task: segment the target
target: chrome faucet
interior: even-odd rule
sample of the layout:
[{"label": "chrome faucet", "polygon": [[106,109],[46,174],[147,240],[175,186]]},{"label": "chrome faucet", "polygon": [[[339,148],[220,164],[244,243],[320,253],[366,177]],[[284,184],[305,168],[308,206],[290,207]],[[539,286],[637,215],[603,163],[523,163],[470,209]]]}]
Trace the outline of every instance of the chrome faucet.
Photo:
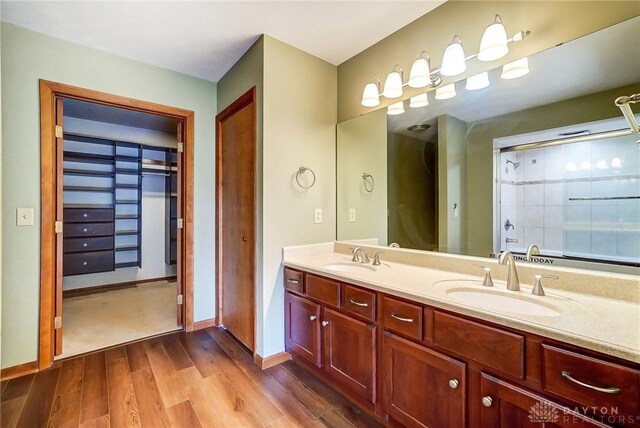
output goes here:
[{"label": "chrome faucet", "polygon": [[364,249],[360,247],[357,247],[352,250],[353,257],[352,260],[353,262],[368,263],[370,262],[368,255]]},{"label": "chrome faucet", "polygon": [[519,280],[516,268],[514,257],[510,251],[506,251],[501,253],[498,260],[499,264],[503,265],[507,265],[508,269],[507,285],[507,289],[513,291],[519,291],[520,289]]},{"label": "chrome faucet", "polygon": [[532,256],[539,255],[540,255],[540,251],[538,246],[535,244],[530,244],[527,250],[526,256],[526,260],[527,262],[531,262],[532,258]]}]

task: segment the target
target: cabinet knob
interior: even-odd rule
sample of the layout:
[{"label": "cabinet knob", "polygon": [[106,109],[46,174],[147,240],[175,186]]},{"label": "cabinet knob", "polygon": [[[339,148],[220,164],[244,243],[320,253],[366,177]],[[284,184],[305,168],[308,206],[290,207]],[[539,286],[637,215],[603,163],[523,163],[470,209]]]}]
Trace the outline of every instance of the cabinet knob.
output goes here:
[{"label": "cabinet knob", "polygon": [[85,228],[84,227],[83,232],[87,232],[89,230]]},{"label": "cabinet knob", "polygon": [[492,405],[493,400],[492,399],[490,396],[486,396],[482,398],[482,404],[486,407],[491,407]]},{"label": "cabinet knob", "polygon": [[317,319],[318,318],[314,315],[311,315],[309,318],[310,321],[313,321]]},{"label": "cabinet knob", "polygon": [[456,379],[450,379],[448,383],[450,387],[450,388],[455,389],[458,387],[459,383],[460,382]]},{"label": "cabinet knob", "polygon": [[248,238],[243,236],[242,239],[243,242],[247,242]]},{"label": "cabinet knob", "polygon": [[87,212],[86,214],[85,212],[83,215],[84,218],[87,218],[88,216]]},{"label": "cabinet knob", "polygon": [[87,243],[83,243],[83,247],[87,247],[88,244]]},{"label": "cabinet knob", "polygon": [[86,266],[88,264],[85,260],[85,262],[83,262],[83,266]]},{"label": "cabinet knob", "polygon": [[329,324],[329,321],[322,321],[322,326],[325,327]]}]

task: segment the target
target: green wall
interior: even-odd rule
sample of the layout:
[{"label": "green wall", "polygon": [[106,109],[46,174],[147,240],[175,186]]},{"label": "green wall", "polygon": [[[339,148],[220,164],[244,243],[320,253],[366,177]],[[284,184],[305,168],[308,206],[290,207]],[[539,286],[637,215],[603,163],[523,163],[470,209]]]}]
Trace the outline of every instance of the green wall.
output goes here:
[{"label": "green wall", "polygon": [[[9,24],[1,23],[3,145],[2,150],[2,244],[6,250],[2,255],[3,274],[2,291],[2,368],[36,360],[38,343],[40,204],[39,101],[38,80],[43,79],[195,111],[194,246],[194,321],[214,317],[214,197],[212,188],[214,180],[214,119],[216,112],[216,84],[44,35]],[[15,222],[15,210],[20,207],[32,207],[36,213],[33,227],[16,227]]]}]

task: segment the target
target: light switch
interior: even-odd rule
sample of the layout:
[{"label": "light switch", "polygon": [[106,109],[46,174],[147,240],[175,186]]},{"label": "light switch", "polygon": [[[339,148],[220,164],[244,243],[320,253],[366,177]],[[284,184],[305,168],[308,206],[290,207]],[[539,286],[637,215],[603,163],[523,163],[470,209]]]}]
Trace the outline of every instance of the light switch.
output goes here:
[{"label": "light switch", "polygon": [[314,224],[321,224],[322,222],[322,209],[320,208],[316,208],[314,211]]},{"label": "light switch", "polygon": [[34,222],[34,210],[31,208],[17,208],[17,226],[33,226]]},{"label": "light switch", "polygon": [[356,222],[356,210],[355,208],[351,208],[350,210],[349,208],[349,222],[352,223]]}]

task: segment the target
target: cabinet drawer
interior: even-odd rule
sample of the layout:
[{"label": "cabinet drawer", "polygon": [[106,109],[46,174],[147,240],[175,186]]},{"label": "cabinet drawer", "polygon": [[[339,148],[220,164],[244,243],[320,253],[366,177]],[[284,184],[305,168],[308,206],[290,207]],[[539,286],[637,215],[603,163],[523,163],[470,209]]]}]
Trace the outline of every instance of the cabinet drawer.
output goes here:
[{"label": "cabinet drawer", "polygon": [[499,371],[524,380],[524,345],[525,341],[523,336],[436,311],[434,315],[434,344],[442,347]]},{"label": "cabinet drawer", "polygon": [[114,251],[98,251],[96,252],[72,253],[64,255],[63,262],[63,274],[66,276],[110,271],[114,270]]},{"label": "cabinet drawer", "polygon": [[304,293],[303,273],[298,271],[293,270],[288,268],[284,268],[284,288],[298,293]]},{"label": "cabinet drawer", "polygon": [[347,312],[361,316],[371,321],[375,321],[375,292],[370,291],[346,284],[342,284],[341,303],[341,309]]},{"label": "cabinet drawer", "polygon": [[329,305],[337,307],[339,304],[339,296],[340,284],[336,281],[326,279],[312,275],[306,275],[305,288],[306,295]]},{"label": "cabinet drawer", "polygon": [[578,404],[599,409],[607,409],[618,408],[618,415],[640,415],[639,389],[640,375],[638,371],[615,364],[548,345],[542,343],[543,355],[543,386],[545,391],[561,396]]},{"label": "cabinet drawer", "polygon": [[63,236],[66,238],[73,237],[96,236],[109,236],[114,234],[114,227],[113,223],[64,223]]},{"label": "cabinet drawer", "polygon": [[422,340],[422,331],[423,321],[422,317],[423,311],[421,306],[396,299],[386,296],[382,296],[382,313],[381,315],[384,328],[388,330],[393,331],[418,340]]},{"label": "cabinet drawer", "polygon": [[104,250],[109,250],[113,249],[114,240],[112,236],[105,237],[77,238],[68,238],[64,240],[63,248],[65,253],[82,252]]},{"label": "cabinet drawer", "polygon": [[67,208],[63,210],[64,222],[106,222],[113,221],[114,217],[114,213],[113,209],[105,209],[89,208],[85,209],[77,208]]}]

